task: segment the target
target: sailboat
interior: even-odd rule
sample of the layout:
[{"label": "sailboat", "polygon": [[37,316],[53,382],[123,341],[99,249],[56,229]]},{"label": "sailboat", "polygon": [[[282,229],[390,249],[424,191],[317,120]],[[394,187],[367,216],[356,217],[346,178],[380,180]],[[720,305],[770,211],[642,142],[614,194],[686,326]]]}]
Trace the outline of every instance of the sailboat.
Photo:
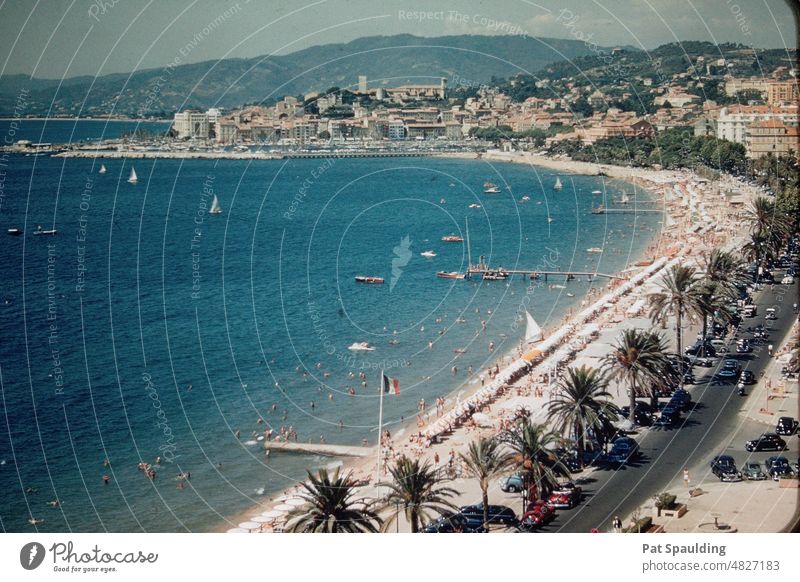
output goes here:
[{"label": "sailboat", "polygon": [[497,186],[497,185],[491,182],[485,182],[483,186],[484,186],[484,193],[498,193],[501,191],[500,190]]},{"label": "sailboat", "polygon": [[619,200],[619,204],[628,204],[630,201],[630,199],[626,192],[624,190]]},{"label": "sailboat", "polygon": [[105,165],[101,164],[101,166],[98,173],[100,174],[104,174],[108,171],[107,170],[105,166]]},{"label": "sailboat", "polygon": [[563,187],[562,182],[561,182],[559,177],[557,177],[556,181],[553,187],[554,189],[555,190],[560,191],[562,188]]},{"label": "sailboat", "polygon": [[216,194],[214,194],[213,197],[210,209],[209,208],[208,214],[214,215],[223,213],[219,203]]},{"label": "sailboat", "polygon": [[130,175],[127,181],[129,183],[134,184],[138,183],[138,178],[134,168],[132,166]]},{"label": "sailboat", "polygon": [[528,344],[532,344],[543,339],[542,331],[529,312],[526,309],[526,318],[527,322],[525,336],[525,342]]}]

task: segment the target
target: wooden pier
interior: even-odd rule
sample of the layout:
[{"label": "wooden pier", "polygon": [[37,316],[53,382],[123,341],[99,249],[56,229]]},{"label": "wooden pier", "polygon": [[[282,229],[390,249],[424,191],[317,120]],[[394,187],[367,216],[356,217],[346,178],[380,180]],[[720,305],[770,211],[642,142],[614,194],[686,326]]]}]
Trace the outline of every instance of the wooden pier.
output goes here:
[{"label": "wooden pier", "polygon": [[507,273],[510,277],[514,275],[524,275],[528,277],[535,275],[543,277],[544,281],[548,281],[548,277],[565,277],[566,280],[570,280],[577,276],[583,276],[588,277],[590,281],[595,277],[602,277],[610,279],[618,279],[623,280],[626,278],[621,276],[612,274],[597,272],[569,271],[548,271],[517,269],[507,269],[491,268],[481,265],[476,266],[472,266],[467,269],[467,278],[471,275],[479,275],[482,277],[487,274]]}]

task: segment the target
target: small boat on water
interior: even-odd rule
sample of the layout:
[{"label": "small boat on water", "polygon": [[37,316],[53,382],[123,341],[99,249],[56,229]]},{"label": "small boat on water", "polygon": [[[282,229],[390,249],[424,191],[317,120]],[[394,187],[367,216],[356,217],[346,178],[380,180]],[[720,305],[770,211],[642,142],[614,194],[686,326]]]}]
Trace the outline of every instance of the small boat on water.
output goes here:
[{"label": "small boat on water", "polygon": [[58,230],[54,229],[44,229],[39,225],[33,234],[36,235],[56,235]]},{"label": "small boat on water", "polygon": [[419,254],[422,256],[428,258],[432,258],[437,256],[437,255],[434,251],[430,250],[426,251],[424,251]]},{"label": "small boat on water", "polygon": [[592,207],[591,212],[593,214],[604,214],[605,212],[605,208],[603,204],[601,204],[596,207]]},{"label": "small boat on water", "polygon": [[602,191],[600,190],[594,190],[590,193],[593,195],[602,195]]},{"label": "small boat on water", "polygon": [[476,209],[482,208],[481,207],[481,205],[476,203],[474,203],[469,205],[469,208]]},{"label": "small boat on water", "polygon": [[371,284],[382,284],[385,282],[384,278],[373,276],[369,276],[357,275],[355,277],[355,281],[360,283]]},{"label": "small boat on water", "polygon": [[436,276],[439,278],[452,279],[464,279],[465,275],[463,273],[455,272],[437,272]]},{"label": "small boat on water", "polygon": [[464,241],[463,237],[456,235],[445,235],[447,236],[443,236],[441,240],[444,242],[459,243]]},{"label": "small boat on water", "polygon": [[551,217],[548,217],[547,220],[548,223],[550,223],[554,222],[555,219]]},{"label": "small boat on water", "polygon": [[222,210],[219,204],[218,197],[214,194],[212,199],[212,203],[210,208],[207,214],[214,215],[222,214]]},{"label": "small boat on water", "polygon": [[356,342],[352,344],[346,349],[353,351],[374,351],[375,349],[374,347],[370,346],[368,342]]},{"label": "small boat on water", "polygon": [[509,273],[501,270],[497,270],[493,271],[486,271],[483,276],[483,280],[504,280],[509,277]]},{"label": "small boat on water", "polygon": [[107,170],[105,166],[106,165],[101,164],[101,166],[98,172],[100,174],[104,174],[108,171]]},{"label": "small boat on water", "polygon": [[487,182],[483,184],[484,189],[484,193],[500,193],[500,191],[499,187],[495,184],[491,182]]},{"label": "small boat on water", "polygon": [[447,201],[443,198],[440,199],[440,204],[445,204],[446,202]]},{"label": "small boat on water", "polygon": [[554,190],[559,191],[563,188],[563,185],[558,176],[553,187]]},{"label": "small boat on water", "polygon": [[626,205],[630,202],[630,198],[629,197],[625,191],[624,190],[621,196],[617,202],[620,204]]},{"label": "small boat on water", "polygon": [[22,234],[24,232],[20,229],[16,228],[9,228],[6,233],[12,236],[18,236]]},{"label": "small boat on water", "polygon": [[456,348],[455,350],[454,348],[454,353],[458,354],[462,354],[467,352],[467,349],[465,348]]},{"label": "small boat on water", "polygon": [[129,183],[134,184],[138,183],[138,177],[135,171],[135,167],[134,169],[132,166],[130,175],[127,181]]},{"label": "small boat on water", "polygon": [[530,200],[530,197],[526,195],[525,195],[521,198],[521,202],[525,202]]},{"label": "small boat on water", "polygon": [[587,249],[587,252],[592,253],[602,253],[603,251],[603,249],[598,247],[591,247]]}]

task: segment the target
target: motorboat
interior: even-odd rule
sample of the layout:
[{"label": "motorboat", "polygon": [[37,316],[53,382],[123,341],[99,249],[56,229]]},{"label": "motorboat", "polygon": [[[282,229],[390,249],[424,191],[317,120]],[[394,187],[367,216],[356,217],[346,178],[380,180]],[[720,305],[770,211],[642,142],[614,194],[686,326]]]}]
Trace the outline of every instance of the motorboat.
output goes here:
[{"label": "motorboat", "polygon": [[212,199],[212,203],[210,208],[207,214],[214,215],[222,214],[222,210],[219,204],[218,197],[214,194]]},{"label": "motorboat", "polygon": [[603,251],[603,249],[598,247],[591,247],[587,249],[587,252],[592,253],[602,253]]},{"label": "motorboat", "polygon": [[486,271],[483,276],[483,280],[504,280],[509,277],[509,273],[501,270],[494,270],[490,271]]},{"label": "motorboat", "polygon": [[58,230],[54,229],[44,229],[39,225],[33,234],[36,235],[56,235]]},{"label": "motorboat", "polygon": [[481,207],[481,205],[476,203],[474,203],[469,205],[469,208],[476,209],[482,208]]},{"label": "motorboat", "polygon": [[375,349],[374,347],[370,346],[368,342],[355,342],[346,349],[353,351],[374,351]]},{"label": "motorboat", "polygon": [[438,256],[435,252],[431,250],[427,250],[420,253],[421,256],[428,258],[432,258]]},{"label": "motorboat", "polygon": [[360,283],[371,284],[382,284],[385,282],[384,278],[373,276],[355,275],[355,281]]},{"label": "motorboat", "polygon": [[465,275],[463,273],[455,272],[437,272],[436,276],[439,278],[452,279],[464,279]]},{"label": "motorboat", "polygon": [[600,190],[594,190],[590,193],[593,195],[601,195],[604,193]]},{"label": "motorboat", "polygon": [[7,230],[7,234],[14,236],[18,236],[22,234],[24,232],[20,229],[16,228],[10,228]]},{"label": "motorboat", "polygon": [[521,198],[521,202],[525,202],[530,200],[530,197],[526,195],[525,195]]},{"label": "motorboat", "polygon": [[499,187],[495,184],[491,182],[487,182],[483,184],[484,188],[484,193],[500,193],[500,191]]},{"label": "motorboat", "polygon": [[463,242],[464,238],[458,235],[445,235],[447,236],[443,236],[441,240],[444,242],[458,243]]}]

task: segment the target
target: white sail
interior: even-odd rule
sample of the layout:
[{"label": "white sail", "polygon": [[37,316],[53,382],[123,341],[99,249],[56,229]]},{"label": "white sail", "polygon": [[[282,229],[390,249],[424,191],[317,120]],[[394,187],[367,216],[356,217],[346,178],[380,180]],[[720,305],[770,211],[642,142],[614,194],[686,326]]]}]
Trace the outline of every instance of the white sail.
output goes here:
[{"label": "white sail", "polygon": [[526,311],[527,326],[526,327],[525,339],[526,343],[531,344],[542,340],[543,336],[542,331],[529,312]]},{"label": "white sail", "polygon": [[554,189],[557,190],[563,189],[562,188],[562,182],[561,182],[559,177],[558,176],[554,185]]},{"label": "white sail", "polygon": [[99,170],[99,173],[102,174],[106,173],[107,169],[106,168],[102,163],[101,166]]},{"label": "white sail", "polygon": [[221,214],[222,210],[219,204],[216,194],[214,194],[213,197],[211,206],[209,210],[209,214]]},{"label": "white sail", "polygon": [[134,184],[138,182],[138,178],[134,168],[132,166],[130,175],[128,181],[129,183]]}]

